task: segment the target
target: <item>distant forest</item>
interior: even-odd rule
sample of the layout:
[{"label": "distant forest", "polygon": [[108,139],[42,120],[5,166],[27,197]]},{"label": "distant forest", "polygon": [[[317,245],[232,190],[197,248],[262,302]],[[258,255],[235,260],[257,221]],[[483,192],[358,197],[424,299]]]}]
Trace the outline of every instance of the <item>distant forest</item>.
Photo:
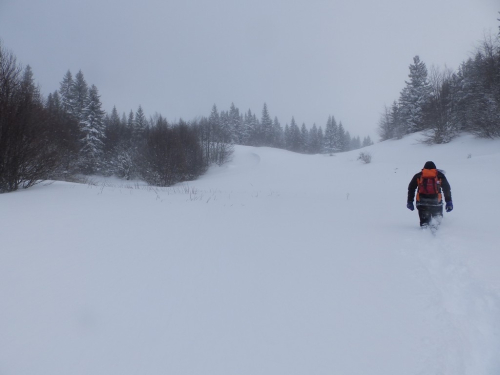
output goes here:
[{"label": "distant forest", "polygon": [[407,134],[423,131],[425,142],[433,144],[447,143],[461,133],[467,132],[483,138],[495,138],[500,136],[500,31],[497,38],[485,39],[477,49],[475,55],[460,65],[458,71],[454,72],[449,69],[432,68],[429,74],[425,64],[418,56],[414,56],[413,63],[409,67],[409,79],[401,92],[398,100],[394,101],[391,107],[386,107],[379,123],[379,133],[381,140],[398,139]]},{"label": "distant forest", "polygon": [[333,115],[329,117],[324,130],[314,124],[309,130],[304,123],[299,127],[294,118],[283,128],[276,117],[272,120],[265,103],[260,118],[249,110],[243,115],[233,103],[228,111],[219,111],[214,104],[209,116],[187,122],[180,120],[175,123],[168,122],[162,115],[146,116],[141,106],[135,111],[119,114],[115,106],[110,114],[103,111],[98,88],[94,85],[88,85],[81,70],[74,77],[69,70],[63,77],[58,90],[44,97],[34,79],[34,75],[29,65],[24,68],[18,63],[15,55],[0,44],[0,192],[7,192],[29,187],[43,180],[54,179],[72,180],[78,175],[115,175],[123,179],[141,178],[151,185],[170,186],[179,182],[195,179],[206,171],[211,164],[221,165],[230,160],[234,144],[275,147],[302,153],[326,153],[331,154],[360,148],[372,144],[370,137],[352,137],[341,122],[337,123]]}]

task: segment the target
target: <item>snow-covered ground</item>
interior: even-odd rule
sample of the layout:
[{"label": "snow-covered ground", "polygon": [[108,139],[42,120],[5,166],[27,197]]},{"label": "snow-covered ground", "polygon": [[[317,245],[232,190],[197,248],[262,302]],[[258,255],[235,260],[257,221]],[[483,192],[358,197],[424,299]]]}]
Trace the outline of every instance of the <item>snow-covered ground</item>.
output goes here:
[{"label": "snow-covered ground", "polygon": [[[238,374],[449,375],[499,375],[500,369],[500,202],[497,194],[500,184],[500,140],[479,140],[465,135],[444,146],[426,146],[417,142],[418,134],[399,141],[386,141],[362,150],[372,154],[372,162],[366,165],[357,160],[359,151],[336,155],[301,155],[269,148],[236,147],[233,162],[213,169],[199,180],[171,188],[157,188],[116,180],[90,185],[56,182],[0,196],[0,375]],[[417,213],[406,210],[407,184],[429,159],[444,169],[451,185],[455,210],[446,214],[436,235],[419,229]]]}]

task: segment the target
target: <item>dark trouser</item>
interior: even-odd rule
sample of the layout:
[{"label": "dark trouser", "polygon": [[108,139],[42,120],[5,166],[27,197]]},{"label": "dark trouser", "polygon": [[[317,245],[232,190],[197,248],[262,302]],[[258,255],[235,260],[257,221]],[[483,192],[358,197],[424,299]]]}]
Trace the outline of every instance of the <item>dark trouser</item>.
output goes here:
[{"label": "dark trouser", "polygon": [[420,226],[428,225],[433,217],[442,217],[443,215],[443,207],[441,206],[429,206],[419,205],[421,206],[417,206],[418,211],[420,220]]}]

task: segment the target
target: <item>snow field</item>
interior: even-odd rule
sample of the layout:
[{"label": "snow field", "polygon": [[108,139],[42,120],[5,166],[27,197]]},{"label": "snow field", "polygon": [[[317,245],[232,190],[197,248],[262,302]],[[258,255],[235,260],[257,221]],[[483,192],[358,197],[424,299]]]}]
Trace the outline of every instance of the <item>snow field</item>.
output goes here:
[{"label": "snow field", "polygon": [[[418,143],[418,134],[399,141],[387,141],[362,150],[372,154],[372,163],[366,165],[356,161],[359,151],[335,155],[300,155],[281,150],[237,146],[232,163],[212,169],[199,180],[171,188],[153,188],[111,179],[93,186],[60,182],[0,196],[0,304],[0,375],[35,374],[134,374],[138,373],[213,374],[497,374],[500,370],[500,266],[498,221],[494,216],[499,207],[490,193],[500,181],[500,142],[462,137],[447,145],[429,147]],[[452,187],[455,210],[445,216],[436,236],[419,228],[417,213],[405,209],[407,184],[429,159],[445,170]]]}]

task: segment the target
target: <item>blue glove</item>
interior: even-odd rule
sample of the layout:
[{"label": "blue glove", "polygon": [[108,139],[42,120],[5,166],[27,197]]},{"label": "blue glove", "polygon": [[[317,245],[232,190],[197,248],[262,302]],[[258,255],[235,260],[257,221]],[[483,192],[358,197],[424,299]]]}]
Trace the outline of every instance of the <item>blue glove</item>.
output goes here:
[{"label": "blue glove", "polygon": [[453,205],[452,201],[448,201],[450,202],[446,202],[446,207],[445,205],[446,212],[449,212],[453,210]]},{"label": "blue glove", "polygon": [[414,210],[414,206],[413,202],[408,202],[407,204],[407,208],[412,211]]}]

